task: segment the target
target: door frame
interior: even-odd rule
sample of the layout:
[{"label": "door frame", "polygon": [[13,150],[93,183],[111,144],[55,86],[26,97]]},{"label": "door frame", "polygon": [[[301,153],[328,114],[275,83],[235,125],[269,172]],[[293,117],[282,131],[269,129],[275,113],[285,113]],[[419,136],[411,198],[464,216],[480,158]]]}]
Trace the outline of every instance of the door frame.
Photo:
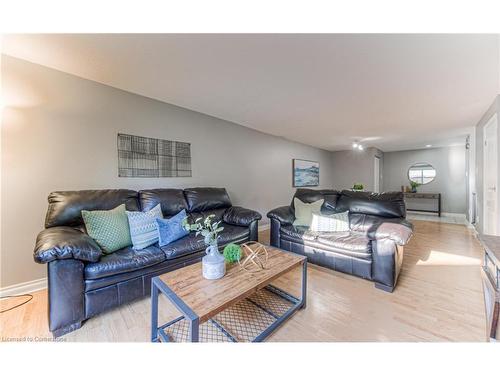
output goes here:
[{"label": "door frame", "polygon": [[483,193],[482,216],[482,223],[483,233],[487,234],[498,235],[499,233],[498,228],[499,224],[499,220],[497,219],[495,230],[495,233],[486,233],[487,224],[487,198],[488,188],[486,182],[485,176],[491,171],[487,171],[487,163],[486,146],[487,130],[491,127],[495,126],[496,137],[497,167],[494,172],[496,176],[495,175],[496,184],[495,182],[496,192],[496,212],[498,215],[498,161],[498,149],[499,145],[498,138],[498,121],[497,114],[494,114],[487,122],[483,129],[483,171],[482,186],[483,184],[482,195]]}]

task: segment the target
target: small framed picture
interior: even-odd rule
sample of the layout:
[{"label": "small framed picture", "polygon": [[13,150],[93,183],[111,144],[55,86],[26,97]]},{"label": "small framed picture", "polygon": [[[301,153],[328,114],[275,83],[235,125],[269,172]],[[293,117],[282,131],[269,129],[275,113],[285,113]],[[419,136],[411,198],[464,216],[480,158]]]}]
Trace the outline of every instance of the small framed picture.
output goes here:
[{"label": "small framed picture", "polygon": [[319,186],[319,162],[299,159],[293,159],[293,187],[306,187]]}]

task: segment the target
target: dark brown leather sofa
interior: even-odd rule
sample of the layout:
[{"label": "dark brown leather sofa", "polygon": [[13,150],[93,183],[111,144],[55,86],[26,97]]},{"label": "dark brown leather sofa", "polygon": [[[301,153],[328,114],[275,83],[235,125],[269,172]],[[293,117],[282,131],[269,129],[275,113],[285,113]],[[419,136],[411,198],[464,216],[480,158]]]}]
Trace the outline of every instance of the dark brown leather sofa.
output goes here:
[{"label": "dark brown leather sofa", "polygon": [[327,190],[297,189],[294,196],[307,203],[325,199],[321,209],[323,214],[328,214],[349,211],[350,232],[310,232],[307,227],[293,226],[295,220],[293,198],[291,205],[277,208],[267,214],[271,222],[271,245],[306,256],[309,262],[374,281],[376,287],[391,293],[396,286],[403,259],[404,247],[413,233],[413,225],[405,219],[406,213],[403,192],[391,192],[378,194],[362,192]]},{"label": "dark brown leather sofa", "polygon": [[219,247],[231,242],[240,243],[258,239],[258,221],[262,218],[259,213],[245,208],[233,206],[225,188],[193,188],[189,189],[158,189],[137,191],[127,190],[96,190],[53,192],[48,197],[49,205],[46,217],[45,228],[37,237],[34,255],[35,262],[48,264],[49,327],[55,338],[79,328],[86,319],[119,305],[150,294],[151,277],[197,262],[205,253],[205,244],[193,233],[161,248],[157,244],[141,250],[135,250],[129,247],[105,256],[95,241],[86,234],[80,210],[109,210],[123,203],[129,211],[148,210],[160,203],[164,217],[170,217],[185,209],[191,221],[214,213],[216,220],[222,220],[224,229],[220,234]]}]

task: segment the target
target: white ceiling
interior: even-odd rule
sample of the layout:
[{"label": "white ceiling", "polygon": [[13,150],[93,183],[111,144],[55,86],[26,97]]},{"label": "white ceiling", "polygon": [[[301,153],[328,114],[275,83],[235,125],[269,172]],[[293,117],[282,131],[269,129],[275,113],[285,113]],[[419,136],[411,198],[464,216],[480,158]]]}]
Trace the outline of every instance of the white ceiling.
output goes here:
[{"label": "white ceiling", "polygon": [[330,150],[348,149],[353,140],[363,140],[366,146],[374,146],[386,151],[420,148],[428,144],[436,146],[459,142],[477,122],[499,92],[499,36],[493,35],[360,34],[32,34],[4,36],[3,53],[135,93],[201,112],[284,138]]}]

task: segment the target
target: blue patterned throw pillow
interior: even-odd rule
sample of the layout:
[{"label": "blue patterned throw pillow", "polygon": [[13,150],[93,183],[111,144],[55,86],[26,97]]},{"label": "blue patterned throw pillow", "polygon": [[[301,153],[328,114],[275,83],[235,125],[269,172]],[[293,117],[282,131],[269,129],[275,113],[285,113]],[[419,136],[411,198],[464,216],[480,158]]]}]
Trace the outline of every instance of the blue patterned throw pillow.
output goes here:
[{"label": "blue patterned throw pillow", "polygon": [[163,218],[160,204],[159,204],[147,212],[127,211],[127,214],[133,248],[137,250],[145,248],[157,242],[158,242],[158,234],[156,226],[156,219]]},{"label": "blue patterned throw pillow", "polygon": [[177,214],[169,219],[156,219],[157,226],[158,230],[159,243],[160,247],[164,246],[181,238],[185,236],[189,233],[182,225],[183,220],[187,217],[186,211],[182,210]]}]

